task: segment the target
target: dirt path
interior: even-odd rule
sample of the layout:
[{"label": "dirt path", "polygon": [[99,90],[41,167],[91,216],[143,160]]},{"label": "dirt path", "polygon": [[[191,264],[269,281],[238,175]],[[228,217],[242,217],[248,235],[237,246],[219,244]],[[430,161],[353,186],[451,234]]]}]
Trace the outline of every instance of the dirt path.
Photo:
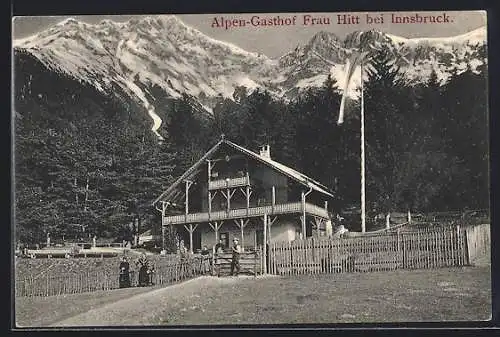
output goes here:
[{"label": "dirt path", "polygon": [[129,298],[120,300],[55,323],[50,326],[54,327],[89,326],[149,325],[161,318],[157,316],[162,313],[161,309],[165,307],[167,303],[177,303],[183,301],[191,297],[198,297],[209,289],[215,288],[248,279],[254,279],[254,277],[240,276],[237,278],[220,278],[208,276],[207,275],[178,284],[172,285],[167,287],[136,295]]}]

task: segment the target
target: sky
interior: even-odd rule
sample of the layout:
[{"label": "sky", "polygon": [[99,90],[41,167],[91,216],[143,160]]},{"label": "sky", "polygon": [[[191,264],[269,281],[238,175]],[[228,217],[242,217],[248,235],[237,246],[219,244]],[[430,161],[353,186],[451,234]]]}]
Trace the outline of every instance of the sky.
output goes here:
[{"label": "sky", "polygon": [[[458,12],[450,11],[442,12],[394,12],[306,13],[316,18],[330,18],[330,24],[303,25],[304,13],[254,14],[205,14],[177,15],[184,23],[199,30],[208,36],[235,44],[248,51],[258,52],[273,58],[278,57],[293,49],[298,45],[306,43],[314,34],[320,31],[331,31],[341,38],[354,31],[376,29],[388,33],[408,38],[419,37],[445,37],[463,34],[486,25],[486,11],[466,11]],[[28,37],[50,27],[58,22],[68,18],[68,16],[23,16],[13,18],[13,39]],[[220,22],[221,18],[250,20],[255,15],[261,18],[272,19],[279,15],[282,18],[291,18],[296,15],[296,24],[288,26],[258,27],[250,25],[226,29],[222,27],[213,27],[214,17]],[[409,16],[417,14],[421,16],[435,15],[442,18],[446,16],[450,22],[444,23],[417,23],[399,24],[391,23],[391,18],[393,14],[397,16]],[[145,15],[87,15],[83,16],[70,16],[76,20],[94,24],[106,19],[121,22],[140,17]],[[338,24],[338,15],[345,15],[352,17],[359,16],[359,23]],[[367,23],[368,18],[383,18],[383,23]]]}]

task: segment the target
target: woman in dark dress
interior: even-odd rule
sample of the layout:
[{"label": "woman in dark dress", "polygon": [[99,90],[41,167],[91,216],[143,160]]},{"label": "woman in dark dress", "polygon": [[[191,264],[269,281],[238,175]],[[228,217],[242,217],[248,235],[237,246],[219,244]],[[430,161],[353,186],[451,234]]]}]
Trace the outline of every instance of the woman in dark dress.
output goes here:
[{"label": "woman in dark dress", "polygon": [[145,254],[143,254],[139,259],[137,263],[137,264],[139,268],[139,280],[138,285],[141,286],[146,286],[150,285],[150,278],[149,271],[150,267],[149,262]]},{"label": "woman in dark dress", "polygon": [[130,282],[130,278],[129,269],[130,268],[129,263],[126,258],[127,257],[123,257],[121,262],[120,265],[119,287],[122,288],[126,288],[131,286]]},{"label": "woman in dark dress", "polygon": [[148,274],[147,272],[148,270],[146,265],[142,265],[139,270],[139,286],[147,286],[148,284]]}]

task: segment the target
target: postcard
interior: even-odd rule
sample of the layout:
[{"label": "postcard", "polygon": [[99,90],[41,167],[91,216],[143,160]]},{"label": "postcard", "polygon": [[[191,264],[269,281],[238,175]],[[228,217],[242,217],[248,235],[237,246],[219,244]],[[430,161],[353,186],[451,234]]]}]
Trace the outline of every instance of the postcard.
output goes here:
[{"label": "postcard", "polygon": [[490,233],[487,16],[485,11],[416,11],[412,12],[267,13],[154,15],[20,16],[13,18],[13,95],[14,211],[13,215],[14,321],[17,329],[114,327],[118,328],[250,326],[315,324],[486,321],[492,319]]}]

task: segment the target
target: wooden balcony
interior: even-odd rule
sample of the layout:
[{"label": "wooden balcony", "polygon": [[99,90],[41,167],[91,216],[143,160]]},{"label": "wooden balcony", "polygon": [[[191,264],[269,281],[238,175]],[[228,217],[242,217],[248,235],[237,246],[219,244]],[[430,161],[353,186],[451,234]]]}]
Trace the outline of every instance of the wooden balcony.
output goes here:
[{"label": "wooden balcony", "polygon": [[[173,224],[189,224],[214,221],[254,217],[263,216],[264,214],[273,215],[300,213],[302,212],[302,204],[299,202],[293,203],[279,204],[239,209],[216,211],[200,213],[185,214],[179,215],[165,216],[164,221],[164,225]],[[323,208],[306,202],[305,207],[306,214],[324,218],[328,218],[328,212]]]},{"label": "wooden balcony", "polygon": [[217,180],[213,180],[209,181],[208,186],[209,190],[213,190],[229,188],[240,187],[250,185],[250,181],[248,175],[247,176],[234,178],[221,179]]}]

